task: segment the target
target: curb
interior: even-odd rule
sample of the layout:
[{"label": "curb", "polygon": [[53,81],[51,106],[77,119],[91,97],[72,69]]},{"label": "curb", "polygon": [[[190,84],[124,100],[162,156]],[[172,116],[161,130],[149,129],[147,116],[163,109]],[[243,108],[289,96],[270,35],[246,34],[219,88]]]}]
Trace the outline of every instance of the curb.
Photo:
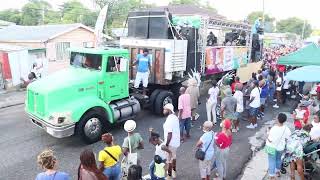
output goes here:
[{"label": "curb", "polygon": [[20,105],[24,105],[26,103],[22,102],[18,102],[20,103],[14,103],[0,106],[0,109],[3,109],[16,106]]}]

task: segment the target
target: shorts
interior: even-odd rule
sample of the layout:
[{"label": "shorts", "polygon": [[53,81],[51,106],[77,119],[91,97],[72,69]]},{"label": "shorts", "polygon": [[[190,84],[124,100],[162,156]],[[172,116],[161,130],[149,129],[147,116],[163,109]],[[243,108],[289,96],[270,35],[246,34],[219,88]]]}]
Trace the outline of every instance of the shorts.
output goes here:
[{"label": "shorts", "polygon": [[237,120],[239,120],[241,116],[241,112],[235,112],[236,121]]},{"label": "shorts", "polygon": [[252,116],[256,117],[258,113],[258,108],[256,108],[250,107],[249,110],[249,115]]},{"label": "shorts", "polygon": [[266,101],[266,98],[260,98],[260,101],[261,105],[265,105]]},{"label": "shorts", "polygon": [[167,158],[165,159],[167,159],[167,163],[172,163],[174,158],[175,160],[176,158],[177,147],[175,147],[169,146],[168,148],[171,152],[171,156],[168,152],[167,154]]},{"label": "shorts", "polygon": [[208,177],[211,173],[211,170],[212,160],[205,160],[203,161],[199,160],[199,166],[201,178],[206,178],[207,175]]},{"label": "shorts", "polygon": [[135,88],[139,88],[139,86],[141,82],[142,81],[144,89],[145,88],[148,86],[149,72],[137,72],[136,75],[134,86]]},{"label": "shorts", "polygon": [[188,133],[190,132],[191,126],[191,116],[190,118],[182,119],[179,121],[180,127],[180,133],[183,134],[184,130]]}]

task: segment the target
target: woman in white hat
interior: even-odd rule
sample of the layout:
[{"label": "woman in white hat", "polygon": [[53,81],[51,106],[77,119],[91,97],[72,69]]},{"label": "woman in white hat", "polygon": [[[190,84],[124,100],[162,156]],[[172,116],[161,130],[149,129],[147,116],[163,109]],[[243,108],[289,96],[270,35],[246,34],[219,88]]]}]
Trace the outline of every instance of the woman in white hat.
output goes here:
[{"label": "woman in white hat", "polygon": [[129,146],[131,149],[131,153],[139,153],[137,152],[141,149],[144,149],[143,139],[139,133],[135,133],[134,131],[136,127],[136,124],[134,120],[127,120],[124,125],[124,129],[128,134],[129,135],[125,138],[122,146],[124,155],[127,156],[130,150],[129,151]]}]

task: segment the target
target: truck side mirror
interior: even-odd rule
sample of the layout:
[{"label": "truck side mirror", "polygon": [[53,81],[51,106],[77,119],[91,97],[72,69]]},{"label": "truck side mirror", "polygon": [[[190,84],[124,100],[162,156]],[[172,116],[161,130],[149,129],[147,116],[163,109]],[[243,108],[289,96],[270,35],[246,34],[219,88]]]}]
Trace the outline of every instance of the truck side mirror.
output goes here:
[{"label": "truck side mirror", "polygon": [[120,66],[119,71],[122,72],[126,72],[127,70],[128,63],[128,59],[124,58],[120,58]]}]

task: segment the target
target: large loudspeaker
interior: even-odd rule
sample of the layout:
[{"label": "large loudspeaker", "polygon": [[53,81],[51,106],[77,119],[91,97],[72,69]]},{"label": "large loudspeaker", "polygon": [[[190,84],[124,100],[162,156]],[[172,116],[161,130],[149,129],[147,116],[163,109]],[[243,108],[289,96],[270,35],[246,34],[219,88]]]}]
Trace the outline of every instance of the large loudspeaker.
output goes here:
[{"label": "large loudspeaker", "polygon": [[184,27],[186,28],[182,28],[180,32],[181,35],[184,39],[188,40],[188,52],[193,53],[198,51],[198,47],[197,43],[199,38],[198,30],[194,28],[188,27]]},{"label": "large loudspeaker", "polygon": [[148,38],[149,32],[149,12],[147,11],[139,11],[135,12],[131,12],[129,13],[128,22],[128,36],[131,37]]},{"label": "large loudspeaker", "polygon": [[[149,26],[149,38],[154,39],[168,39],[168,27],[169,29],[168,23],[168,19],[166,16],[166,15],[165,11],[150,11]],[[160,16],[161,17],[158,17],[156,16]]]}]

